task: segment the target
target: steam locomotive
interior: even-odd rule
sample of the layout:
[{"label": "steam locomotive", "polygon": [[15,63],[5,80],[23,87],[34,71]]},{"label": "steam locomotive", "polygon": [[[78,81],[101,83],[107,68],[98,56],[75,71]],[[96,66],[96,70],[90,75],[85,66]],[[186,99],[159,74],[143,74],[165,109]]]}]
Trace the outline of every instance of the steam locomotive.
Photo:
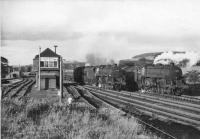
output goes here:
[{"label": "steam locomotive", "polygon": [[82,84],[86,84],[94,86],[98,86],[100,88],[117,90],[121,90],[125,84],[125,80],[124,73],[117,65],[101,65],[99,66],[95,66],[79,67],[74,69],[74,81],[79,83]]},{"label": "steam locomotive", "polygon": [[93,86],[97,86],[100,88],[118,90],[136,91],[140,90],[144,92],[150,92],[166,94],[175,95],[181,95],[187,88],[187,86],[184,81],[182,74],[182,70],[178,67],[173,64],[167,65],[155,65],[149,64],[151,65],[145,65],[141,66],[131,65],[125,66],[109,65],[91,66],[81,67],[75,68],[74,71],[73,77],[75,82],[82,84],[92,85]]}]

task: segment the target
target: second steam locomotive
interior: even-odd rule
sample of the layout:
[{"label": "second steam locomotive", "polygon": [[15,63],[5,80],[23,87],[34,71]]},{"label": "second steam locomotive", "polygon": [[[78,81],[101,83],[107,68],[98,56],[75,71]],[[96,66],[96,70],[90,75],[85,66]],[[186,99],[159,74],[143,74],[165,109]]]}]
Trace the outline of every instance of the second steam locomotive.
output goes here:
[{"label": "second steam locomotive", "polygon": [[120,66],[114,65],[110,65],[90,66],[86,66],[75,68],[74,71],[73,75],[74,81],[80,84],[85,84],[89,85],[98,86],[99,88],[117,90],[137,91],[140,90],[144,92],[151,92],[164,94],[177,95],[181,95],[187,87],[187,86],[184,81],[182,74],[182,70],[178,67],[173,64],[167,65],[154,65],[150,64],[150,65],[137,66],[133,65]]}]

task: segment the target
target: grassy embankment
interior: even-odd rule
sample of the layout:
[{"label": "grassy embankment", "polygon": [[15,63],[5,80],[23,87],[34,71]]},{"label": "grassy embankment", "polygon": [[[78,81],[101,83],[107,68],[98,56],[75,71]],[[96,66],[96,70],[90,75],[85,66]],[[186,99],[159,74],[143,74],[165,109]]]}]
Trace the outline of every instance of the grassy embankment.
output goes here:
[{"label": "grassy embankment", "polygon": [[146,134],[141,125],[137,123],[134,119],[128,119],[110,111],[106,111],[102,109],[98,112],[93,112],[81,106],[72,106],[70,110],[67,104],[59,105],[58,101],[52,101],[47,98],[42,98],[40,99],[23,99],[22,101],[14,100],[2,100],[1,105],[1,137],[4,138],[50,138],[89,139],[133,139],[133,138],[137,139],[142,138],[140,139],[158,138],[154,135]]}]

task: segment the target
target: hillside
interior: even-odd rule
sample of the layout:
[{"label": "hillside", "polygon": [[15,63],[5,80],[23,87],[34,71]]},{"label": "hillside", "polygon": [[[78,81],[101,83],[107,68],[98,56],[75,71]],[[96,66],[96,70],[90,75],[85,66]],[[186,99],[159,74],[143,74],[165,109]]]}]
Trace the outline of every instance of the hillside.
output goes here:
[{"label": "hillside", "polygon": [[[120,66],[131,65],[135,65],[133,64],[137,65],[152,64],[154,60],[157,56],[162,54],[162,52],[155,52],[153,53],[145,53],[134,56],[130,59],[128,59],[120,60],[119,64]],[[200,71],[200,60],[195,66],[189,67],[184,67],[182,63],[180,61],[179,66],[181,66],[182,70],[183,70],[183,74],[187,73],[188,71],[195,70]],[[173,51],[174,54],[181,53],[179,54],[184,54],[187,52],[177,51]]]},{"label": "hillside", "polygon": [[144,58],[150,60],[154,60],[154,58],[163,53],[161,52],[156,52],[152,53],[146,53],[137,55],[133,57],[132,58],[132,59],[137,60],[142,59],[140,58]]}]

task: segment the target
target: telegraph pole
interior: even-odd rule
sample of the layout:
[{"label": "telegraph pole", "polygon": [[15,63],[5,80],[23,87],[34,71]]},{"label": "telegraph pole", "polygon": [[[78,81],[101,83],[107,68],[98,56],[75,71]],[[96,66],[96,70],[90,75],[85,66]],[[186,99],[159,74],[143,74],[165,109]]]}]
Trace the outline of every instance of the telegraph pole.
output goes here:
[{"label": "telegraph pole", "polygon": [[62,100],[63,96],[63,77],[62,64],[62,57],[60,55],[60,91],[59,92],[60,100]]},{"label": "telegraph pole", "polygon": [[38,90],[42,89],[41,88],[41,77],[40,64],[40,59],[41,59],[40,55],[41,51],[41,47],[39,47],[39,65],[38,74],[39,78],[38,83]]}]

